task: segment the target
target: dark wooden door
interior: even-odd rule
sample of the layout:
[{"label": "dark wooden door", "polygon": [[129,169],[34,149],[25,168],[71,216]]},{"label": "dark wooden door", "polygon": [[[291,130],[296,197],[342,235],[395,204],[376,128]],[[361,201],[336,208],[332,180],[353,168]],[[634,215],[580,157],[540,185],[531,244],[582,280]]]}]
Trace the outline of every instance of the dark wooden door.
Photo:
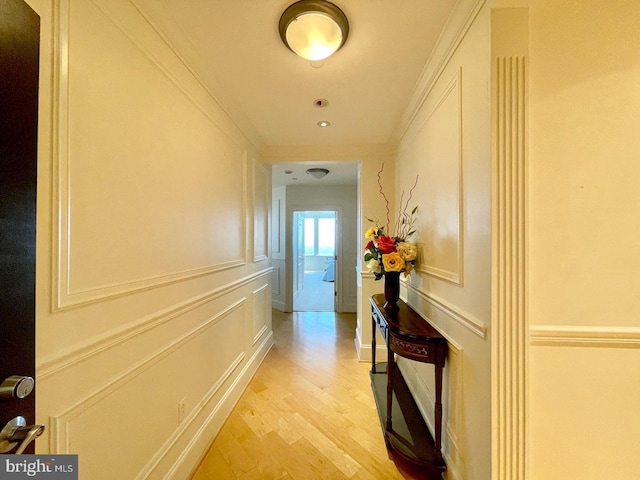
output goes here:
[{"label": "dark wooden door", "polygon": [[[38,85],[40,18],[23,0],[0,0],[0,382],[13,375],[35,377],[35,261]],[[24,416],[28,425],[35,424],[35,390],[27,397],[0,400],[0,428],[17,416]],[[33,444],[24,452],[33,453]]]}]

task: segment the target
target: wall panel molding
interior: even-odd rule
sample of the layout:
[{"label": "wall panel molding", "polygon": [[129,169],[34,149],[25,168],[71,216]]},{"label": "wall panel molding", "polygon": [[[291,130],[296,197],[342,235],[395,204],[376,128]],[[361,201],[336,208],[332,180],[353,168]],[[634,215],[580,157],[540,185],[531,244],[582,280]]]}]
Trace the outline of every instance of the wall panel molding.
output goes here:
[{"label": "wall panel molding", "polygon": [[270,268],[227,284],[219,288],[194,297],[150,315],[130,324],[118,330],[109,332],[84,344],[61,353],[51,358],[38,362],[37,369],[38,378],[42,380],[59,372],[77,365],[96,355],[100,354],[117,347],[170,321],[174,320],[214,300],[224,296],[244,286],[272,274]]},{"label": "wall panel molding", "polygon": [[271,184],[270,177],[270,171],[254,159],[252,162],[253,168],[252,210],[253,214],[253,259],[254,263],[268,260],[269,256],[270,241],[269,236],[269,211],[271,192],[266,186]]},{"label": "wall panel molding", "polygon": [[574,347],[597,348],[619,348],[640,349],[640,328],[634,327],[609,327],[587,326],[567,326],[538,325],[529,327],[529,341],[531,346]]},{"label": "wall panel molding", "polygon": [[469,314],[461,310],[442,299],[432,294],[423,291],[408,282],[405,282],[407,289],[417,293],[423,300],[466,328],[479,337],[483,339],[487,338],[487,327],[485,323]]},{"label": "wall panel molding", "polygon": [[[69,52],[71,30],[70,19],[73,0],[58,0],[54,5],[54,71],[53,126],[54,152],[52,163],[53,167],[52,256],[52,311],[60,311],[124,296],[170,284],[213,274],[245,265],[247,261],[245,250],[237,259],[230,259],[213,264],[155,275],[132,278],[125,281],[88,288],[74,289],[71,285],[71,204],[73,188],[71,177],[70,121]],[[188,91],[174,74],[165,67],[141,41],[119,22],[101,2],[92,0],[92,4],[140,51],[163,78],[167,79],[186,100],[204,115],[216,132],[220,133],[237,148],[241,148],[240,143],[220,126],[205,106]],[[245,174],[243,190],[243,204],[248,205],[246,178]],[[243,238],[247,236],[246,219],[243,215]],[[206,99],[217,103],[208,92]],[[246,157],[244,168],[246,173]]]},{"label": "wall panel molding", "polygon": [[[96,391],[79,400],[62,413],[51,417],[50,422],[51,426],[50,443],[52,453],[70,453],[69,425],[86,411],[94,407],[128,383],[179,349],[210,328],[226,318],[245,304],[247,299],[243,298],[186,332],[179,336],[166,346],[134,365],[130,369],[107,382]],[[227,367],[225,372],[212,387],[207,395],[208,400],[215,394],[245,357],[245,352],[240,351]]]},{"label": "wall panel molding", "polygon": [[[105,15],[145,56],[150,63],[169,80],[184,97],[209,119],[225,137],[241,149],[243,144],[225,129],[223,124],[213,116],[205,104],[185,88],[175,74],[171,72],[144,42],[141,38],[136,26],[127,25],[122,18],[116,18],[114,6],[114,0],[89,0]],[[183,58],[181,54],[146,13],[136,0],[117,0],[124,5],[131,6],[133,10],[152,30],[154,35],[161,40],[162,45],[172,52],[178,64],[185,73],[194,80],[196,87],[204,93],[203,99],[214,103],[218,109],[224,110],[223,107],[199,76],[188,64]],[[75,0],[56,0],[61,3],[71,3]],[[126,15],[132,13],[127,11]]]},{"label": "wall panel molding", "polygon": [[274,262],[272,278],[272,293],[273,297],[281,295],[281,287],[280,289],[281,277],[280,273],[284,266],[282,265],[277,265],[275,261]]},{"label": "wall panel molding", "polygon": [[[462,121],[462,69],[458,68],[456,72],[446,84],[422,120],[415,118],[415,126],[406,135],[400,158],[412,155],[414,151],[419,150],[421,155],[431,154],[428,163],[440,177],[451,178],[452,182],[445,182],[451,190],[445,189],[446,197],[452,201],[454,197],[457,204],[443,214],[436,200],[428,196],[424,198],[429,206],[424,209],[434,211],[432,221],[436,223],[438,231],[452,231],[450,217],[456,214],[455,225],[455,233],[442,238],[427,238],[427,251],[433,251],[435,244],[444,245],[455,242],[453,246],[447,248],[434,258],[425,258],[425,247],[420,248],[420,257],[416,267],[417,271],[439,278],[459,286],[463,286],[464,268],[463,262],[464,242],[463,140]],[[429,126],[447,125],[447,133],[456,138],[454,143],[446,142],[446,148],[455,149],[446,153],[447,158],[443,158],[442,144]],[[433,262],[438,258],[448,258],[454,257],[450,265],[438,265]],[[448,109],[455,109],[455,118],[447,117]],[[447,188],[438,185],[432,194],[433,198],[438,195],[437,188]],[[416,145],[422,140],[421,146]],[[452,158],[448,158],[449,153]]]},{"label": "wall panel molding", "polygon": [[280,215],[282,207],[282,199],[279,198],[272,201],[272,216],[271,214],[273,228],[272,228],[271,251],[275,254],[285,254],[282,250],[281,241],[281,231],[280,226],[283,219],[280,218]]},{"label": "wall panel molding", "polygon": [[252,345],[254,345],[270,330],[271,318],[271,299],[269,286],[268,282],[252,292],[253,316],[253,338]]}]

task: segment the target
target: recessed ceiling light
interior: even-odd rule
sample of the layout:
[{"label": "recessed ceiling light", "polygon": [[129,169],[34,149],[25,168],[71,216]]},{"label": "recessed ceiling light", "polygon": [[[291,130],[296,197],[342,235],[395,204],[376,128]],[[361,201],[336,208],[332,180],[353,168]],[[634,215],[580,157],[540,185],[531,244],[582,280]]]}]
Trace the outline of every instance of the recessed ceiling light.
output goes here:
[{"label": "recessed ceiling light", "polygon": [[319,121],[317,124],[318,126],[323,128],[328,127],[331,125],[330,122],[326,121]]},{"label": "recessed ceiling light", "polygon": [[291,170],[285,170],[284,173],[288,175],[293,173],[293,171]]}]

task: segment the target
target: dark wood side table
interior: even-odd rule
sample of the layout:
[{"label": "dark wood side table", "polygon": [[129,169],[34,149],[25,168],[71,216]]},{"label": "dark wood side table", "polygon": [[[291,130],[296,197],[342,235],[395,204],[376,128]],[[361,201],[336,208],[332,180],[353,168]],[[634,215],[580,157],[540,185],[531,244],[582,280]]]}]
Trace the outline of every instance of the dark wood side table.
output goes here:
[{"label": "dark wood side table", "polygon": [[[370,375],[373,390],[386,444],[392,459],[400,459],[414,466],[428,470],[439,476],[446,469],[441,450],[442,414],[442,375],[448,348],[446,339],[402,300],[398,301],[399,311],[390,313],[382,308],[385,302],[384,295],[378,294],[369,298],[372,308],[372,365]],[[434,438],[431,434],[395,362],[395,354],[416,361],[433,364],[435,368],[435,381]],[[381,331],[387,347],[387,363],[376,363],[376,329]]]}]

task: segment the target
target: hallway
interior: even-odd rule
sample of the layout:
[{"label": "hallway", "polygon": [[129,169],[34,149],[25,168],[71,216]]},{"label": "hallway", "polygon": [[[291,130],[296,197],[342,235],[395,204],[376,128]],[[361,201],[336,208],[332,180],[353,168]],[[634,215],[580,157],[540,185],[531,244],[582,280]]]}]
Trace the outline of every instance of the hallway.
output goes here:
[{"label": "hallway", "polygon": [[357,361],[353,342],[356,320],[356,314],[336,314],[332,312],[299,312],[288,314],[273,310],[274,345],[215,440],[192,480],[261,479],[364,479],[377,480],[402,478],[387,455],[370,387],[368,372],[371,365]]}]

